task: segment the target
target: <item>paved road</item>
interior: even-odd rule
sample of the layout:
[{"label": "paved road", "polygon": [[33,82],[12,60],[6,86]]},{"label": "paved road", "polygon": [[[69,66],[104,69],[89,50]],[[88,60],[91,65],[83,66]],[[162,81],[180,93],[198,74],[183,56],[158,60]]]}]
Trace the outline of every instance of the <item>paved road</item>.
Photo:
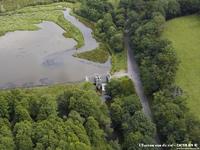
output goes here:
[{"label": "paved road", "polygon": [[128,61],[128,73],[129,77],[133,80],[135,87],[137,93],[141,101],[144,113],[148,118],[152,120],[152,115],[149,105],[149,103],[146,96],[145,96],[143,87],[141,81],[139,73],[139,69],[137,65],[136,61],[134,57],[134,54],[130,47],[128,38],[127,36],[125,39],[125,45],[127,49],[128,55],[127,59]]},{"label": "paved road", "polygon": [[[138,66],[134,57],[134,53],[129,44],[129,39],[127,35],[125,38],[125,46],[127,50],[128,55],[127,59],[128,63],[128,75],[132,81],[133,81],[135,86],[136,92],[140,99],[142,105],[143,111],[146,117],[148,117],[152,122],[153,120],[153,119],[150,107],[149,102],[144,92],[144,91],[140,77],[139,70]],[[155,141],[156,143],[160,143],[160,141],[157,132],[155,134]]]}]

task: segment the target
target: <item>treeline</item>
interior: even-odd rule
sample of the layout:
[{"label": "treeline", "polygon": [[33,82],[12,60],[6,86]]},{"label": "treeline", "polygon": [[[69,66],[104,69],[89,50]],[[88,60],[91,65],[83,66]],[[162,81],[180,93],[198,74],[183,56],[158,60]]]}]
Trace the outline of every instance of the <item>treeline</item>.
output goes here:
[{"label": "treeline", "polygon": [[46,93],[39,94],[33,90],[14,90],[1,92],[0,97],[0,149],[3,150],[112,150],[119,146],[117,142],[107,139],[111,136],[112,130],[110,127],[111,123],[107,106],[103,103],[92,86],[87,83],[80,87],[74,86],[67,88],[60,94],[44,94]]},{"label": "treeline", "polygon": [[[108,85],[106,89],[107,93],[111,98],[107,103],[109,107],[111,117],[112,125],[113,129],[114,127],[114,132],[112,138],[114,140],[119,140],[122,149],[126,150],[128,149],[132,150],[136,149],[142,149],[142,147],[139,147],[139,143],[146,143],[144,144],[154,143],[155,125],[148,119],[144,115],[142,111],[142,107],[140,102],[134,91],[134,87],[131,80],[125,78],[120,80],[112,80]],[[109,45],[109,47],[117,53],[124,51],[124,35],[123,35],[126,17],[126,11],[121,9],[116,9],[106,0],[82,0],[82,3],[80,9],[76,11],[77,14],[90,20],[94,22],[97,22],[95,26],[95,36]]]},{"label": "treeline", "polygon": [[155,138],[154,140],[155,130],[155,125],[147,118],[146,117],[142,111],[142,107],[139,99],[134,90],[134,88],[133,84],[131,80],[127,78],[123,78],[119,79],[114,79],[107,85],[106,90],[107,90],[107,94],[111,96],[112,98],[111,100],[107,101],[107,103],[109,107],[111,120],[112,122],[112,126],[114,129],[113,137],[115,140],[118,139],[122,149],[125,150],[141,150],[144,148],[140,147],[139,148],[139,143],[148,144],[155,144]]},{"label": "treeline", "polygon": [[[92,1],[88,0],[84,0],[78,14],[91,20],[97,22],[97,28],[95,32],[98,36],[108,42],[113,49],[116,45],[118,47],[119,41],[124,39],[120,36],[119,40],[111,40],[115,34],[115,32],[111,32],[117,30],[121,34],[126,30],[130,36],[130,44],[134,51],[136,59],[139,65],[142,80],[146,93],[152,100],[152,109],[154,117],[162,143],[199,143],[200,127],[200,122],[190,115],[186,103],[186,99],[182,94],[182,90],[175,85],[175,77],[179,62],[175,52],[170,42],[165,39],[162,39],[161,36],[164,26],[166,20],[176,17],[195,13],[199,11],[200,1],[198,0],[148,0],[150,1],[142,0],[120,0],[119,8],[115,9],[107,0],[98,0]],[[123,135],[123,130],[120,131]]]},{"label": "treeline", "polygon": [[110,3],[106,0],[81,0],[81,5],[80,9],[76,11],[77,14],[90,20],[94,22],[98,22],[96,24],[94,33],[96,37],[98,37],[100,40],[105,42],[108,43],[109,47],[116,52],[120,52],[124,50],[123,39],[123,31],[122,29],[117,27],[115,23],[114,9],[111,3]]},{"label": "treeline", "polygon": [[127,21],[123,22],[130,37],[130,43],[133,50],[140,69],[142,81],[147,95],[152,99],[151,103],[154,119],[155,120],[160,137],[162,143],[196,143],[200,144],[200,122],[193,116],[189,114],[189,111],[186,105],[186,99],[185,99],[181,89],[175,85],[175,77],[179,62],[172,46],[170,42],[162,38],[161,36],[164,26],[166,20],[179,16],[196,13],[200,10],[200,0],[148,0],[150,1],[142,0],[121,0],[118,10],[122,12],[121,14],[125,16]]},{"label": "treeline", "polygon": [[104,103],[96,91],[94,86],[89,83],[85,83],[78,85],[69,85],[61,87],[54,86],[54,87],[34,89],[20,89],[1,91],[0,96],[0,149],[3,150],[101,150],[140,149],[137,143],[154,143],[153,139],[155,130],[155,125],[145,117],[142,111],[141,103],[135,93],[133,84],[129,78],[123,78],[119,79],[113,79],[106,88],[109,96],[113,98]]}]

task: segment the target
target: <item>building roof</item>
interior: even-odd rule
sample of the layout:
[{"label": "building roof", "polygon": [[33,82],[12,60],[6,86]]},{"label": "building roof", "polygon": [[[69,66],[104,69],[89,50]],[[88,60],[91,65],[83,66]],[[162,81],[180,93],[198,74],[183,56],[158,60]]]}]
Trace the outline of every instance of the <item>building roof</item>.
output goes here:
[{"label": "building roof", "polygon": [[97,82],[102,84],[103,83],[107,83],[110,79],[110,75],[109,74],[105,74],[101,75],[99,74],[95,74],[91,76],[86,76],[85,80],[86,78],[86,81],[94,83],[98,83]]}]

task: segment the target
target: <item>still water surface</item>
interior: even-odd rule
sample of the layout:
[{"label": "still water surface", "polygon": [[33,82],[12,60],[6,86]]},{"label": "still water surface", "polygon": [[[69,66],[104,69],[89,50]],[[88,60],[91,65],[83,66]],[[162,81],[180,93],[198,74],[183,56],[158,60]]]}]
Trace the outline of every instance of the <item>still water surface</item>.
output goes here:
[{"label": "still water surface", "polygon": [[98,43],[92,36],[92,30],[80,22],[74,17],[69,14],[69,9],[64,12],[64,17],[77,27],[78,27],[84,36],[85,44],[84,46],[77,50],[75,49],[76,41],[72,39],[67,39],[63,36],[64,30],[54,23],[50,22],[43,22],[39,24],[40,30],[36,31],[17,31],[8,33],[4,36],[0,37],[0,88],[25,87],[29,87],[39,85],[46,85],[58,83],[72,82],[76,82],[84,80],[85,76],[97,73],[103,74],[108,72],[110,68],[110,63],[109,61],[104,64],[99,64],[76,58],[72,56],[75,52],[87,51],[98,47]]}]

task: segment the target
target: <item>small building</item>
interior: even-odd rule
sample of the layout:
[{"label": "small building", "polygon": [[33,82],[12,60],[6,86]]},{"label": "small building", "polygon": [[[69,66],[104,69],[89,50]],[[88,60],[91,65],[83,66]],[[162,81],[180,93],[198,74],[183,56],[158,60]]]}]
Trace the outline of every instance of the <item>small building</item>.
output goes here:
[{"label": "small building", "polygon": [[96,87],[97,90],[102,92],[102,94],[104,94],[106,89],[105,88],[107,84],[110,80],[111,79],[111,75],[110,74],[106,74],[100,75],[101,74],[96,74],[88,77],[87,75],[85,79],[88,83],[89,82],[93,83]]}]

